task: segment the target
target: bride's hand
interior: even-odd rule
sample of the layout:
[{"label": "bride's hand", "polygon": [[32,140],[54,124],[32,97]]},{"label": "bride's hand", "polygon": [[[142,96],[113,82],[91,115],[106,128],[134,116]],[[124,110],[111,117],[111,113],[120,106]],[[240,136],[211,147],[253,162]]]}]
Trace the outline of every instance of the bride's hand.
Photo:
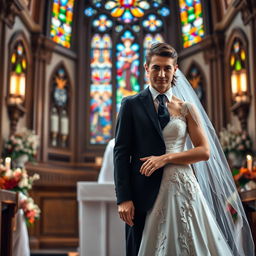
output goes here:
[{"label": "bride's hand", "polygon": [[156,170],[162,167],[166,164],[166,156],[164,155],[160,156],[152,156],[148,157],[140,158],[141,161],[144,161],[140,169],[140,173],[146,176],[150,176]]}]

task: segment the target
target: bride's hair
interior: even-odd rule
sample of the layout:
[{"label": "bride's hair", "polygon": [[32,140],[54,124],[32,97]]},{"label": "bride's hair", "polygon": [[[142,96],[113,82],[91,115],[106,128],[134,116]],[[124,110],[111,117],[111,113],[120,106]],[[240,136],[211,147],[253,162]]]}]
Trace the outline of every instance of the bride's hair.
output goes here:
[{"label": "bride's hair", "polygon": [[[156,42],[158,43],[153,43],[149,49],[147,50],[146,57],[146,65],[149,66],[152,58],[154,56],[158,56],[172,58],[174,61],[174,63],[172,64],[176,65],[177,63],[178,55],[175,49],[170,45],[166,43],[162,43]],[[177,77],[176,76],[175,74],[174,74],[172,82],[172,86],[175,86]]]}]

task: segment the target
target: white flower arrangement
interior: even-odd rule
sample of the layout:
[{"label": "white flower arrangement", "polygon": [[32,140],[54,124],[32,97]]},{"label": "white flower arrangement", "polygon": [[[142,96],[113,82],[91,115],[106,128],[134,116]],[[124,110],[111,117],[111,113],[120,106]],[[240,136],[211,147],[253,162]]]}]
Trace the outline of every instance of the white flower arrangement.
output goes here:
[{"label": "white flower arrangement", "polygon": [[247,132],[245,131],[240,131],[233,126],[229,124],[228,124],[226,129],[223,129],[220,133],[220,142],[222,146],[224,152],[226,156],[231,152],[237,155],[241,155],[244,156],[252,151],[252,142]]},{"label": "white flower arrangement", "polygon": [[4,150],[4,155],[6,156],[10,156],[14,161],[18,158],[23,155],[27,155],[29,161],[33,161],[36,157],[37,151],[39,144],[39,139],[38,135],[35,134],[35,132],[27,129],[24,129],[21,133],[17,133],[13,135],[12,134],[9,138],[5,143]]}]

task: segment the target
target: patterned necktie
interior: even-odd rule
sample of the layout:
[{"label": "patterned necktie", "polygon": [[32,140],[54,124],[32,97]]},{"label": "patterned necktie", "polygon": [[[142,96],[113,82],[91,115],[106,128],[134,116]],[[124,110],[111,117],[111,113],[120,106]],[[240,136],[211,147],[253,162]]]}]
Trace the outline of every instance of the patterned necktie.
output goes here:
[{"label": "patterned necktie", "polygon": [[165,104],[165,101],[166,95],[162,94],[160,94],[157,96],[158,102],[159,100],[158,113],[158,118],[162,129],[164,129],[164,128],[170,120],[170,115],[168,110]]}]

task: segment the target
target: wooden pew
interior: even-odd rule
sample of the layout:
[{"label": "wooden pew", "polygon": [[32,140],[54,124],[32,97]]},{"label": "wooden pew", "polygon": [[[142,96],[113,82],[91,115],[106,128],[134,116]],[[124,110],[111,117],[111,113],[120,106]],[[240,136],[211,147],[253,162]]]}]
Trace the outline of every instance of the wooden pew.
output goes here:
[{"label": "wooden pew", "polygon": [[0,230],[0,243],[1,241],[0,248],[0,256],[11,256],[12,254],[12,236],[14,221],[15,214],[17,210],[18,202],[18,194],[14,192],[9,191],[0,189]]}]

